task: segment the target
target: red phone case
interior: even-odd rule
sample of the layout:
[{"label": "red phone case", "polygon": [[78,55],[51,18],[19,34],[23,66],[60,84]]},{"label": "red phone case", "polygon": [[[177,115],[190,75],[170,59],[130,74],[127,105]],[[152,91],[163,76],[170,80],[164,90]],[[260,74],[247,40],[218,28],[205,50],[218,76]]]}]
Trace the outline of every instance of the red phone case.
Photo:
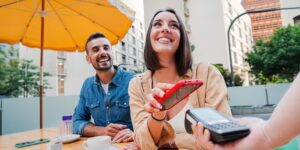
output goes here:
[{"label": "red phone case", "polygon": [[203,82],[201,80],[195,79],[191,79],[193,80],[183,80],[176,83],[172,88],[168,90],[162,98],[158,98],[157,101],[163,105],[163,109],[169,109],[171,108],[179,102],[187,97],[196,90],[203,85]]}]

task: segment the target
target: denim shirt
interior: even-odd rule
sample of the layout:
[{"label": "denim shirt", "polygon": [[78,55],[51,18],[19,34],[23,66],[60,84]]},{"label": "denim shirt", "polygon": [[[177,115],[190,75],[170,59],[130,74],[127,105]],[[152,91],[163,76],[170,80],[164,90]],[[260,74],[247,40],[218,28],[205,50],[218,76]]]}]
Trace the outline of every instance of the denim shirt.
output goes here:
[{"label": "denim shirt", "polygon": [[129,101],[128,88],[129,81],[134,77],[134,73],[123,70],[119,66],[118,68],[114,66],[116,70],[116,73],[113,78],[109,85],[107,95],[105,92],[97,75],[87,78],[84,83],[81,89],[79,102],[75,109],[73,116],[73,133],[82,135],[84,129],[87,124],[91,123],[91,116],[94,120],[95,125],[104,127],[111,123],[124,124],[133,131],[130,115]]}]

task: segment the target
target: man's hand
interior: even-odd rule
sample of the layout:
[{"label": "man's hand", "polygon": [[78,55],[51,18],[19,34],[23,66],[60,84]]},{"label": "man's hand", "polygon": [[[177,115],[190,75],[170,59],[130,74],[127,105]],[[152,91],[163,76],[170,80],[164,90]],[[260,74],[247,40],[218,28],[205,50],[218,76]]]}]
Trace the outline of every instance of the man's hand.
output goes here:
[{"label": "man's hand", "polygon": [[135,143],[131,143],[123,147],[123,150],[140,150],[140,149]]},{"label": "man's hand", "polygon": [[107,125],[104,130],[104,135],[108,135],[109,136],[114,137],[121,131],[126,128],[128,127],[125,125],[120,124],[116,124],[110,123],[112,124]]},{"label": "man's hand", "polygon": [[116,136],[113,138],[112,142],[120,143],[123,142],[129,142],[133,141],[133,133],[130,129],[126,128],[128,129],[123,129],[122,131],[118,132]]}]

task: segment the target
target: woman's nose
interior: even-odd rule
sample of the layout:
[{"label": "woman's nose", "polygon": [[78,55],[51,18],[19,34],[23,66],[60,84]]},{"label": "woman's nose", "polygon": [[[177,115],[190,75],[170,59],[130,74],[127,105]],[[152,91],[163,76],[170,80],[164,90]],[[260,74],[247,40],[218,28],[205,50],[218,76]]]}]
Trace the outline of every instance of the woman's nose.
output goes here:
[{"label": "woman's nose", "polygon": [[164,24],[162,28],[162,32],[166,32],[169,33],[170,31],[169,26],[166,24]]}]

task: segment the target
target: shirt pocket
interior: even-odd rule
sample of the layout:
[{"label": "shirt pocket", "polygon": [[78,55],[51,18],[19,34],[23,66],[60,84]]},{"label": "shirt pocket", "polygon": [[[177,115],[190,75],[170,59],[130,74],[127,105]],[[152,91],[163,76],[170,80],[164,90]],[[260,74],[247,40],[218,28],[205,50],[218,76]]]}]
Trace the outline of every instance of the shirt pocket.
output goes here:
[{"label": "shirt pocket", "polygon": [[129,103],[127,102],[117,101],[119,102],[116,102],[117,114],[117,119],[118,121],[122,121],[127,122],[129,119],[130,121],[130,110]]},{"label": "shirt pocket", "polygon": [[94,119],[99,119],[97,118],[101,117],[100,111],[101,113],[100,106],[100,102],[98,101],[95,100],[97,99],[88,99],[86,103],[86,107],[88,108],[90,113],[94,120],[95,122],[96,120]]}]

